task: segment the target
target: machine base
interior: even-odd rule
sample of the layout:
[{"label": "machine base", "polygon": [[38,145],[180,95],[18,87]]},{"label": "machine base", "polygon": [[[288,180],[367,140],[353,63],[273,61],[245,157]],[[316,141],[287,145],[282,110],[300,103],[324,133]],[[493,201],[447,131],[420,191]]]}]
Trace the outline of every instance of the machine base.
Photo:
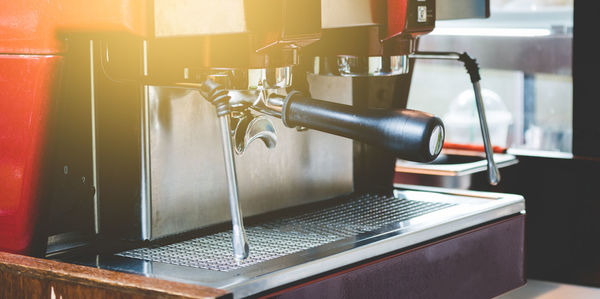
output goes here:
[{"label": "machine base", "polygon": [[[514,281],[503,288],[498,287],[481,293],[497,295],[523,283],[523,237],[524,225],[522,221],[511,232],[504,229],[484,230],[480,227],[517,215],[522,215],[525,207],[523,198],[517,195],[415,186],[398,185],[393,195],[355,195],[328,200],[318,204],[276,212],[261,216],[255,221],[248,221],[246,229],[251,250],[249,259],[237,263],[231,254],[230,231],[224,230],[172,242],[151,244],[140,248],[113,251],[109,253],[59,258],[64,261],[106,269],[139,274],[174,281],[199,285],[230,291],[235,298],[254,296],[334,273],[362,273],[347,269],[383,258],[386,262],[373,267],[375,274],[369,274],[364,282],[360,279],[350,286],[360,285],[392,290],[403,285],[390,279],[400,276],[408,289],[431,291],[430,287],[421,283],[428,277],[455,289],[456,295],[469,290],[473,293],[477,284],[487,285],[479,278],[486,277],[483,272],[502,274]],[[465,272],[460,280],[453,275],[454,271]],[[392,270],[409,272],[390,275]],[[338,285],[337,279],[326,280]],[[400,264],[389,256],[397,256]],[[404,257],[410,257],[406,266]],[[462,233],[468,230],[478,233]],[[502,239],[512,240],[505,244]],[[502,267],[508,267],[504,274]],[[416,252],[421,257],[413,257]]]},{"label": "machine base", "polygon": [[305,282],[275,291],[262,293],[263,298],[291,299],[296,298],[492,298],[525,284],[524,267],[524,233],[525,215],[517,215],[414,248]]}]

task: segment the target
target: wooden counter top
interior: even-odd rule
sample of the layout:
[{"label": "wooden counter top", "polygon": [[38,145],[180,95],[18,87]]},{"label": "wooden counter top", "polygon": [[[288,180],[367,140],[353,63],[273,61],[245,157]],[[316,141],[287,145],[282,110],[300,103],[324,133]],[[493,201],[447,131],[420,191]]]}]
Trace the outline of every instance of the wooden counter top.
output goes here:
[{"label": "wooden counter top", "polygon": [[224,290],[215,289],[201,286],[168,281],[139,275],[123,273],[48,260],[0,252],[0,298],[157,298],[231,298],[231,294]]}]

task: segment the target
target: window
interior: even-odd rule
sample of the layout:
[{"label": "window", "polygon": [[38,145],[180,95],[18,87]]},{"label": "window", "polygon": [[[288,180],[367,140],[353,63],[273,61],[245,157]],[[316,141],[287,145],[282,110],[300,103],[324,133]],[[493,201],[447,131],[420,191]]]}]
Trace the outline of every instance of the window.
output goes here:
[{"label": "window", "polygon": [[[467,52],[479,62],[481,69],[481,86],[493,144],[504,147],[539,151],[572,152],[573,81],[572,74],[573,0],[491,0],[491,17],[487,19],[444,21],[437,21],[435,31],[419,40],[419,51],[444,51]],[[447,61],[417,60],[415,64],[412,84],[407,108],[426,111],[442,117],[447,126],[447,142],[466,144],[482,144],[471,84],[462,63]]]}]

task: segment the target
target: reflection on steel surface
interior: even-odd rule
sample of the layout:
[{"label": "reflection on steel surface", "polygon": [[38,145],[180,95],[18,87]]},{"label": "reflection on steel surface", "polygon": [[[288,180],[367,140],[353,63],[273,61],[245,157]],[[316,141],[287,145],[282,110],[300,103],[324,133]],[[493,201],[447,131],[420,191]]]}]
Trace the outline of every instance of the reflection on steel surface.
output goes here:
[{"label": "reflection on steel surface", "polygon": [[[212,105],[204,100],[196,90],[186,88],[147,86],[147,99],[149,108],[148,143],[147,150],[149,175],[147,182],[149,188],[150,240],[219,223],[229,219],[223,153],[219,131],[219,124]],[[277,132],[278,146],[272,149],[261,146],[252,146],[246,149],[243,155],[234,158],[238,175],[239,199],[245,216],[251,216],[279,209],[333,197],[352,192],[353,181],[352,160],[352,140],[312,130],[300,133],[293,129],[285,127],[280,120],[266,117],[273,120],[273,130]],[[279,194],[279,199],[273,200],[272,194]],[[345,103],[349,103],[350,96],[345,96]],[[329,81],[323,80],[322,85],[326,86]],[[317,90],[318,95],[325,93]]]},{"label": "reflection on steel surface", "polygon": [[363,195],[352,199],[344,204],[292,217],[279,219],[248,227],[246,231],[249,243],[252,248],[250,255],[247,259],[241,262],[236,262],[231,254],[231,231],[217,233],[178,243],[152,248],[139,248],[117,254],[121,256],[183,266],[219,271],[227,271],[234,270],[323,245],[363,233],[377,230],[387,225],[404,221],[455,205],[455,204],[410,200],[391,196],[371,195]]}]

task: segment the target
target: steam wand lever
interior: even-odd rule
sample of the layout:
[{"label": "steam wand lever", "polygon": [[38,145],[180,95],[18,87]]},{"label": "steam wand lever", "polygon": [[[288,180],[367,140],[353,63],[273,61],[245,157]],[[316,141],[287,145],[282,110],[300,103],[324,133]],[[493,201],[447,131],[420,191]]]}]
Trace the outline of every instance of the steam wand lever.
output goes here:
[{"label": "steam wand lever", "polygon": [[235,162],[232,146],[231,137],[230,119],[231,107],[229,102],[231,98],[228,93],[220,84],[208,79],[201,86],[200,91],[204,98],[215,106],[217,115],[219,119],[222,143],[223,147],[226,172],[228,189],[228,196],[232,221],[232,241],[234,256],[235,260],[239,262],[245,259],[249,256],[249,248],[243,222],[243,219],[239,203],[237,180]]}]

